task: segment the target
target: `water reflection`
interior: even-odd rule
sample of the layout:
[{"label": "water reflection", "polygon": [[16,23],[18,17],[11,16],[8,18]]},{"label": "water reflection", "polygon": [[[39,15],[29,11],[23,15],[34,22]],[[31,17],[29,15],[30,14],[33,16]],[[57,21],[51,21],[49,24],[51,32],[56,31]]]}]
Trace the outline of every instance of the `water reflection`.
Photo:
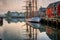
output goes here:
[{"label": "water reflection", "polygon": [[23,22],[19,23],[21,22],[16,23],[12,23],[8,24],[7,21],[4,20],[3,31],[3,40],[18,40],[25,39],[24,37],[26,37],[26,36],[23,37],[23,33],[25,32],[22,31],[26,31],[22,29],[25,29],[25,25],[23,28],[22,25],[26,24]]},{"label": "water reflection", "polygon": [[[14,19],[11,18],[11,19],[3,19],[3,26],[1,28],[2,29],[2,34],[1,31],[0,32],[2,36],[1,37],[3,40],[29,40],[30,38],[29,38],[29,32],[26,32],[26,25],[25,25],[26,23],[24,21],[25,21],[25,18],[23,22],[23,19],[21,18],[21,19],[17,18],[16,19],[14,18]],[[35,29],[39,29],[37,30],[37,40],[50,40],[47,35],[47,36],[45,31],[42,31],[44,29],[44,26],[43,27],[40,24],[31,23],[32,26],[34,26],[32,28],[34,27]],[[31,33],[33,33],[33,30],[31,30]],[[10,24],[7,21],[9,21],[10,22]],[[36,33],[36,31],[34,31],[34,33]],[[30,30],[30,28],[28,30]],[[33,34],[36,35],[36,34]],[[20,20],[22,20],[20,21]],[[21,21],[22,21],[22,22]],[[42,33],[41,32],[42,32]],[[32,35],[32,34],[31,34]]]},{"label": "water reflection", "polygon": [[59,40],[60,38],[60,33],[59,35],[60,30],[59,32],[57,29],[49,27],[50,26],[46,26],[46,33],[50,39],[55,40]]},{"label": "water reflection", "polygon": [[14,23],[21,22],[25,22],[25,18],[13,18],[9,17],[11,18],[5,18],[5,20],[9,23]]},{"label": "water reflection", "polygon": [[33,27],[33,28],[41,30],[39,31],[41,32],[45,32],[46,30],[45,26],[39,23],[27,23]]}]

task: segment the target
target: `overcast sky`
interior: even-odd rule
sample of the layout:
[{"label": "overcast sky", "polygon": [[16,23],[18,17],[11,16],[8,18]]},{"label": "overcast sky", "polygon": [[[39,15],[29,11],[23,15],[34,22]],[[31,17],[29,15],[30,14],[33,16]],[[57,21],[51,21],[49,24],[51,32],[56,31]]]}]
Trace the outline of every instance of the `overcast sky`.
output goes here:
[{"label": "overcast sky", "polygon": [[[24,10],[21,10],[25,8],[23,7],[21,7],[25,5],[25,2],[22,2],[27,0],[0,0],[0,14],[3,13],[7,12],[8,10],[13,11],[19,11],[20,12]],[[41,5],[43,7],[47,7],[48,5],[49,4],[53,2],[60,1],[58,0],[38,0],[38,9]]]}]

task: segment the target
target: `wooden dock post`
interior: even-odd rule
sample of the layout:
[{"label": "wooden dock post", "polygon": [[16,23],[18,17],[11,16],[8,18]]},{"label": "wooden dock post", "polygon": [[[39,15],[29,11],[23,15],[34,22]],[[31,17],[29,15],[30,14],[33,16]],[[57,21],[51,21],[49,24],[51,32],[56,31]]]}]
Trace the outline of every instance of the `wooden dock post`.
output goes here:
[{"label": "wooden dock post", "polygon": [[35,29],[36,32],[35,35],[36,33],[35,40],[37,40],[37,29]]},{"label": "wooden dock post", "polygon": [[4,25],[3,24],[3,19],[4,18],[0,17],[0,26]]},{"label": "wooden dock post", "polygon": [[34,40],[34,27],[33,29],[33,40]]},{"label": "wooden dock post", "polygon": [[29,36],[30,40],[31,40],[32,36],[31,30],[31,26],[30,25]]},{"label": "wooden dock post", "polygon": [[26,22],[26,28],[27,26],[26,30],[28,33],[28,24]]}]

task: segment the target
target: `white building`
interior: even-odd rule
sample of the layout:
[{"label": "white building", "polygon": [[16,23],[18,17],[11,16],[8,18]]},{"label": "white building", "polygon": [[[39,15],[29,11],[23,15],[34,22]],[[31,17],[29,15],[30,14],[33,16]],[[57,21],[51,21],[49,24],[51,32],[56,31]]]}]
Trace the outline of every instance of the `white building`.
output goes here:
[{"label": "white building", "polygon": [[39,9],[39,14],[42,18],[43,17],[46,15],[46,8],[42,7]]}]

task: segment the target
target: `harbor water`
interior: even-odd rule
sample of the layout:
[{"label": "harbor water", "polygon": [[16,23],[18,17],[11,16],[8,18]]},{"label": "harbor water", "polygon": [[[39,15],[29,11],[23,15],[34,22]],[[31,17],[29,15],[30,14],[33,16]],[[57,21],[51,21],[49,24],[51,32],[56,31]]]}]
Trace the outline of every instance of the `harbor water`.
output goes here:
[{"label": "harbor water", "polygon": [[[30,32],[27,32],[26,29],[27,29],[27,27],[26,27],[26,22],[25,21],[20,21],[25,19],[18,19],[18,20],[17,19],[14,19],[15,20],[11,19],[10,21],[7,21],[6,19],[3,19],[3,25],[2,26],[0,26],[0,39],[2,39],[2,40],[29,40],[30,39],[29,34]],[[43,29],[41,28],[41,32],[40,29],[37,28],[37,40],[51,40],[46,33],[46,31],[43,31]],[[38,24],[35,26],[40,27],[40,24]],[[33,30],[31,30],[31,33],[33,33]],[[31,37],[31,40],[34,40],[32,39],[33,37]],[[36,36],[34,36],[34,38],[36,38]],[[28,30],[31,28],[28,28]],[[36,33],[36,32],[34,31],[34,33]],[[31,27],[33,29],[33,27]],[[36,30],[36,28],[34,30]],[[33,34],[31,34],[33,36]],[[34,35],[35,35],[35,34]]]}]

